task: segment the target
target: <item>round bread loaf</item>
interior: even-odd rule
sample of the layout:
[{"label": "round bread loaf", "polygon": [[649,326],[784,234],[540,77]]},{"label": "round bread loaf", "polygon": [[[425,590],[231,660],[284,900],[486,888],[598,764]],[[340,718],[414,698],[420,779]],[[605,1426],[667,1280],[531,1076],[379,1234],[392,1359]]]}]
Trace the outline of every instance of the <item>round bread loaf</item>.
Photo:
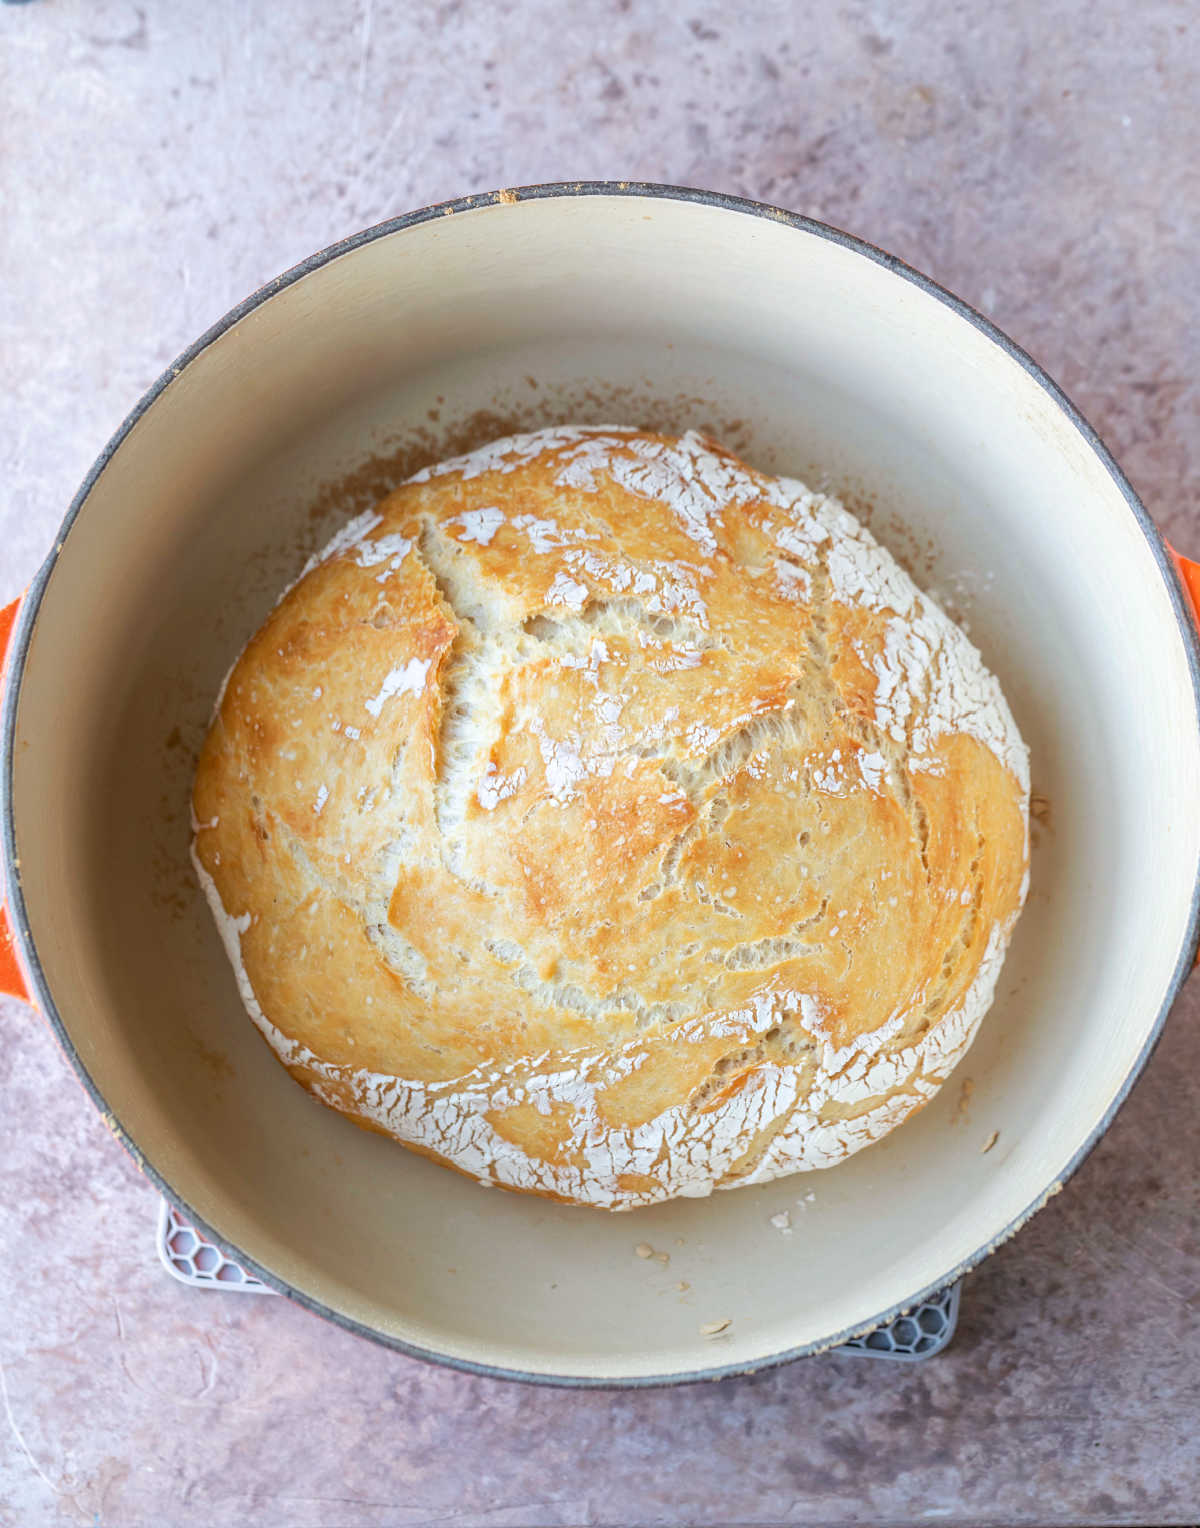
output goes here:
[{"label": "round bread loaf", "polygon": [[967,1049],[988,1006],[1027,881],[1028,756],[1000,689],[968,639],[836,500],[755,472],[708,440],[612,428],[563,428],[512,437],[421,472],[337,535],[274,609],[229,676],[200,759],[194,792],[194,858],[252,1018],[295,1080],[354,1120],[488,1183],[615,1210],[832,1165],[882,1136],[931,1097]]}]

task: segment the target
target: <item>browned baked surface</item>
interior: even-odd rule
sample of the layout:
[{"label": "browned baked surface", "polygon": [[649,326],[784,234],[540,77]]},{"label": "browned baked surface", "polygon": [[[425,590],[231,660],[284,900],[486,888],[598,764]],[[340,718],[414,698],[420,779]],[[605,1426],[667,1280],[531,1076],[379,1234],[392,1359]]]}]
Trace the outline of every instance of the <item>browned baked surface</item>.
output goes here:
[{"label": "browned baked surface", "polygon": [[756,474],[709,442],[607,430],[561,430],[510,439],[415,478],[345,531],[282,601],[235,665],[203,751],[195,783],[196,859],[253,1016],[298,1081],[351,1116],[488,1181],[619,1208],[828,1164],[883,1134],[933,1093],[975,1034],[1025,891],[1027,756],[999,690],[968,641],[836,502]]}]

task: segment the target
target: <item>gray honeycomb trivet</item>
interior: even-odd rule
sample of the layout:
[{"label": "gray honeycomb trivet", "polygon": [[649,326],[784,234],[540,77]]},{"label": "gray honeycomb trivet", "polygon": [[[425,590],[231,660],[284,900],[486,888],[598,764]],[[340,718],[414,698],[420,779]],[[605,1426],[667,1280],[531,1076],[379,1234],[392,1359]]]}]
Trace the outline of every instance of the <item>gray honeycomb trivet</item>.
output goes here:
[{"label": "gray honeycomb trivet", "polygon": [[[174,1206],[163,1200],[160,1204],[157,1227],[157,1251],[166,1272],[180,1282],[195,1288],[215,1288],[228,1291],[272,1295],[276,1292],[228,1258],[189,1224]],[[892,1322],[839,1347],[835,1352],[870,1358],[915,1362],[929,1358],[948,1347],[957,1326],[961,1288],[961,1280]]]},{"label": "gray honeycomb trivet", "polygon": [[952,1340],[957,1326],[962,1280],[944,1289],[919,1306],[862,1337],[850,1340],[834,1351],[859,1356],[912,1362],[924,1360],[944,1350]]},{"label": "gray honeycomb trivet", "polygon": [[168,1273],[179,1282],[198,1288],[216,1288],[229,1291],[273,1295],[277,1292],[229,1259],[191,1226],[169,1202],[162,1200],[159,1209],[156,1241],[159,1258]]}]

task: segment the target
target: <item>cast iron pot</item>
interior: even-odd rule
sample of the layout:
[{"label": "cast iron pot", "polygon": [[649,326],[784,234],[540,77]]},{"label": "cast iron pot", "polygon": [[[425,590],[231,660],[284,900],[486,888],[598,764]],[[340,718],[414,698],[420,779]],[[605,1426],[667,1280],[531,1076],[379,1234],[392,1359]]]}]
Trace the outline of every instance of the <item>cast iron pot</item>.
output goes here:
[{"label": "cast iron pot", "polygon": [[[3,728],[3,822],[15,979],[49,1020],[98,1106],[149,1176],[233,1257],[296,1301],[387,1345],[474,1371],[563,1383],[640,1385],[746,1371],[818,1350],[886,1319],[971,1268],[1054,1193],[1104,1131],[1147,1058],[1196,948],[1200,810],[1197,640],[1174,558],[1098,438],[1033,362],[977,313],[890,257],[820,224],[768,207],[704,192],[623,183],[544,186],[465,199],[395,219],[319,254],[262,289],[208,332],[153,387],[106,448],[71,507],[52,553],[19,607],[8,665]],[[335,517],[310,518],[322,487],[403,446],[435,458],[450,443],[495,432],[499,417],[533,426],[560,420],[712,428],[757,465],[839,488],[960,614],[1011,698],[1052,823],[1036,833],[1031,895],[980,1040],[937,1100],[888,1139],[836,1169],[621,1216],[481,1188],[348,1123],[293,1085],[252,1028],[187,862],[189,771],[222,675],[312,544],[332,532]],[[633,1255],[639,1241],[670,1253],[669,1267]],[[785,1208],[795,1229],[785,1236],[769,1220]],[[961,1078],[973,1081],[969,1110],[960,1118]]]}]

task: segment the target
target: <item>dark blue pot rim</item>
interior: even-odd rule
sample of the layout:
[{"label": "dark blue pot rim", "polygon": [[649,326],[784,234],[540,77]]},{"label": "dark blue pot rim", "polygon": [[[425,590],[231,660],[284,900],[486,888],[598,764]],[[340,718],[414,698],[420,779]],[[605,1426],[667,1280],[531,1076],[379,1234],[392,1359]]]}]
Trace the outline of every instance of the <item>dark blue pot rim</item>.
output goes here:
[{"label": "dark blue pot rim", "polygon": [[988,319],[929,278],[871,244],[815,220],[762,203],[717,192],[650,183],[585,181],[547,184],[472,195],[423,208],[386,221],[327,247],[265,284],[201,335],[151,386],[107,443],[73,499],[51,551],[23,598],[9,650],[0,742],[0,814],[10,922],[35,1000],[109,1127],[143,1172],[211,1242],[278,1293],[351,1332],[408,1355],[476,1375],[573,1388],[604,1389],[646,1388],[757,1373],[834,1347],[917,1306],[963,1276],[1010,1237],[1068,1181],[1107,1130],[1154,1051],[1173,1002],[1192,967],[1200,930],[1200,857],[1191,902],[1188,928],[1169,986],[1140,1053],[1112,1103],[1063,1173],[1043,1190],[1008,1226],[939,1279],[855,1328],[748,1363],[713,1366],[685,1373],[617,1378],[545,1374],[475,1362],[406,1342],[346,1316],[276,1276],[204,1221],[142,1153],[89,1074],[57,1010],[31,935],[19,871],[12,797],[16,721],[21,683],[32,633],[56,561],[95,484],[133,427],[190,363],[247,314],[315,270],[374,241],[442,217],[498,204],[571,197],[627,197],[695,203],[791,227],[855,252],[937,299],[992,341],[1039,385],[1078,431],[1120,491],[1159,568],[1188,657],[1197,725],[1200,729],[1200,639],[1165,542],[1138,497],[1095,430],[1039,365]]}]

